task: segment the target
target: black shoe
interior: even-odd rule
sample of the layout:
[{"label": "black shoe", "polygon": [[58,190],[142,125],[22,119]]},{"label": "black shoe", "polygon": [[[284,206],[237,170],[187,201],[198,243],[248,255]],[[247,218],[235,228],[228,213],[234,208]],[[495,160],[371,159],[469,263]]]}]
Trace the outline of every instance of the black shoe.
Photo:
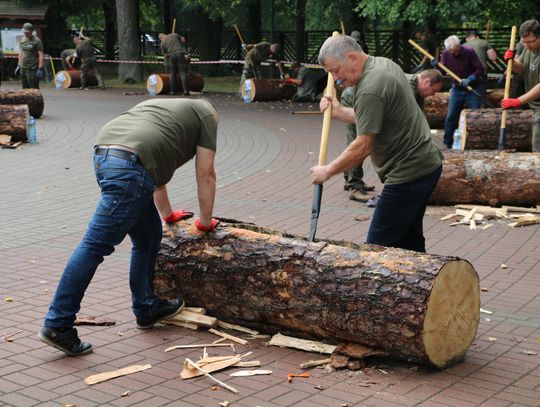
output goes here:
[{"label": "black shoe", "polygon": [[66,328],[63,332],[59,329],[44,327],[38,334],[39,339],[47,344],[56,348],[71,356],[83,355],[92,352],[92,345],[89,343],[83,342],[79,339],[76,328]]},{"label": "black shoe", "polygon": [[169,301],[159,300],[159,305],[157,309],[152,316],[141,318],[137,317],[136,321],[138,329],[145,329],[152,328],[156,324],[166,318],[171,317],[176,315],[182,311],[185,305],[184,300],[181,298],[172,300]]}]

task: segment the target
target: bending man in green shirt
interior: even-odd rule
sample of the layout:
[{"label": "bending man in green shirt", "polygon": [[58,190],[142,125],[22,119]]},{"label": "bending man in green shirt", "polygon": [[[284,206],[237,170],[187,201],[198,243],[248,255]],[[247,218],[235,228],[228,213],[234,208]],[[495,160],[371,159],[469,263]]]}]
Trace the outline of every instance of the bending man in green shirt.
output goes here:
[{"label": "bending man in green shirt", "polygon": [[75,316],[79,311],[83,296],[99,264],[129,235],[133,244],[129,276],[133,311],[138,329],[151,328],[162,319],[178,314],[184,308],[184,301],[180,298],[168,301],[159,299],[154,292],[153,281],[155,265],[162,235],[162,224],[152,196],[158,187],[163,195],[165,185],[171,180],[175,170],[195,157],[195,171],[200,211],[200,217],[194,223],[200,233],[211,232],[220,221],[212,218],[215,194],[216,180],[214,161],[216,146],[218,113],[212,103],[205,99],[152,99],[141,103],[106,124],[98,135],[94,151],[94,171],[101,191],[96,209],[83,238],[67,263],[45,319],[44,328],[37,334],[41,340],[71,356],[86,354],[92,351],[92,345],[81,341],[74,326]]},{"label": "bending man in green shirt", "polygon": [[428,199],[435,187],[442,171],[442,155],[432,139],[429,126],[415,99],[412,89],[404,73],[398,65],[387,58],[368,56],[352,38],[347,36],[329,37],[320,50],[319,61],[334,78],[343,82],[343,86],[355,86],[355,96],[353,108],[343,107],[334,96],[327,96],[333,105],[332,116],[350,123],[355,123],[357,136],[341,154],[327,165],[318,165],[311,168],[312,183],[321,183],[362,163],[369,154],[375,170],[384,186],[373,215],[367,238],[368,243],[401,248],[424,252],[423,219]]}]

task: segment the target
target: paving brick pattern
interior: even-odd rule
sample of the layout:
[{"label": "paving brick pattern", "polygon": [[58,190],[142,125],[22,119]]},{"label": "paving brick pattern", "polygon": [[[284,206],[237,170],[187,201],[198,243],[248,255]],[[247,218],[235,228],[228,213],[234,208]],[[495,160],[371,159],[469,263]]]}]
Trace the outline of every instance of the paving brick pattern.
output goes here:
[{"label": "paving brick pattern", "polygon": [[[0,207],[0,336],[21,330],[11,342],[0,339],[0,406],[58,406],[66,403],[81,406],[217,406],[226,399],[234,406],[477,406],[540,406],[540,228],[535,226],[513,229],[501,224],[485,231],[449,226],[434,215],[424,218],[428,252],[460,256],[472,262],[481,277],[483,308],[492,311],[493,315],[482,314],[478,334],[464,362],[443,372],[398,361],[382,360],[371,362],[371,370],[354,372],[313,369],[311,378],[286,382],[286,373],[300,372],[299,363],[319,357],[305,352],[267,347],[263,340],[250,341],[248,345],[235,347],[238,352],[253,351],[252,357],[274,372],[270,377],[231,378],[226,371],[214,375],[241,390],[238,395],[213,387],[214,383],[203,377],[182,382],[178,376],[185,357],[198,358],[201,350],[163,351],[167,346],[212,341],[213,335],[170,326],[146,331],[136,329],[131,309],[128,282],[129,242],[125,242],[100,266],[84,299],[80,313],[117,320],[117,325],[106,327],[79,327],[80,335],[95,346],[95,353],[72,359],[38,341],[36,335],[66,261],[82,235],[94,207],[98,191],[92,171],[91,154],[96,134],[104,123],[139,102],[145,96],[124,96],[120,90],[80,92],[72,89],[61,93],[45,88],[45,115],[37,121],[38,144],[0,151],[1,188]],[[291,110],[306,110],[309,106],[279,103],[243,105],[234,95],[209,95],[218,105],[221,115],[217,164],[219,183],[215,213],[219,216],[244,220],[301,235],[308,234],[312,191],[308,168],[317,161],[321,115],[291,115]],[[348,199],[339,176],[325,184],[318,237],[364,242],[370,221],[353,221],[354,216],[371,216],[372,209]],[[197,210],[193,165],[187,165],[176,174],[169,187],[174,206]],[[89,375],[130,365],[151,363],[150,370],[87,387],[83,379]],[[334,122],[328,156],[335,157],[344,145],[344,125]],[[381,187],[368,161],[365,166],[368,182]],[[18,87],[14,84],[4,83],[3,87]]]}]

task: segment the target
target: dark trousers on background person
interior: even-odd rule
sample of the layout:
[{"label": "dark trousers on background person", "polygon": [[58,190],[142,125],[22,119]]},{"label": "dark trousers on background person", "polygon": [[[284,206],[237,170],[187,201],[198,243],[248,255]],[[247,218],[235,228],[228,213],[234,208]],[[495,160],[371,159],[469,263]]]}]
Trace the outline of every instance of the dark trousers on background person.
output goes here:
[{"label": "dark trousers on background person", "polygon": [[[465,104],[467,105],[469,109],[479,109],[482,105],[482,99],[472,92],[463,87],[454,85],[451,89],[448,105],[448,110],[445,122],[444,135],[444,144],[449,148],[451,148],[453,143],[453,135],[455,130],[458,126],[460,114]],[[471,87],[480,95],[484,95],[484,88],[482,84],[479,84]]]},{"label": "dark trousers on background person", "polygon": [[177,52],[169,55],[166,66],[168,72],[170,76],[170,93],[173,94],[179,92],[177,79],[176,75],[179,75],[182,87],[183,94],[189,94],[189,86],[187,77],[188,69],[188,62],[185,56],[185,52]]},{"label": "dark trousers on background person", "polygon": [[87,58],[82,61],[81,69],[80,78],[81,89],[84,89],[88,78],[89,72],[92,71],[98,82],[98,86],[103,89],[105,89],[104,82],[102,76],[99,71],[97,65],[97,60],[94,58]]},{"label": "dark trousers on background person", "polygon": [[39,89],[39,80],[37,77],[37,67],[35,68],[21,68],[21,80],[22,88],[25,89]]},{"label": "dark trousers on background person", "polygon": [[436,186],[442,170],[441,166],[430,173],[412,181],[400,184],[385,185],[376,206],[368,233],[367,243],[390,247],[401,248],[425,253],[425,239],[423,233],[423,219],[428,200]]}]

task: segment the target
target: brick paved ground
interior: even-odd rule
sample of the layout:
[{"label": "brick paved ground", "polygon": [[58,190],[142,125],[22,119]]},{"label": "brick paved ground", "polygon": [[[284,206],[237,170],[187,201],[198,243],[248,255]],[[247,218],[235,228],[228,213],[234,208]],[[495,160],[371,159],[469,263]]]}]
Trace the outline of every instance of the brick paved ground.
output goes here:
[{"label": "brick paved ground", "polygon": [[[130,307],[128,280],[129,244],[124,243],[101,265],[84,299],[81,314],[111,318],[118,324],[110,327],[81,327],[79,333],[96,347],[93,354],[70,359],[35,338],[65,262],[79,240],[94,207],[98,191],[92,174],[91,151],[96,133],[105,122],[146,97],[124,96],[120,90],[82,92],[73,90],[61,93],[45,88],[46,114],[37,122],[39,143],[14,150],[0,150],[1,191],[0,205],[0,336],[21,330],[10,343],[0,339],[0,405],[21,406],[75,404],[79,406],[110,405],[140,405],[215,406],[227,399],[234,406],[491,406],[540,406],[540,229],[536,226],[513,229],[501,224],[484,231],[450,227],[436,216],[426,216],[425,225],[429,253],[458,255],[471,261],[481,277],[483,308],[492,311],[492,315],[482,314],[478,335],[462,365],[439,372],[397,361],[379,360],[370,365],[383,369],[364,372],[331,372],[314,368],[311,378],[285,382],[287,372],[300,372],[298,365],[318,355],[286,349],[268,348],[262,340],[236,347],[238,351],[249,351],[274,375],[254,378],[231,378],[224,372],[215,375],[241,390],[239,396],[222,389],[211,390],[213,383],[204,377],[182,382],[178,377],[185,356],[197,358],[199,351],[162,352],[166,346],[215,340],[210,334],[168,326],[147,331],[136,330]],[[217,164],[219,180],[216,215],[240,219],[298,234],[307,235],[312,192],[307,171],[317,158],[321,116],[289,114],[294,109],[306,110],[307,105],[269,104],[242,105],[234,96],[212,95],[222,113]],[[364,242],[369,222],[353,221],[355,215],[371,215],[372,209],[348,200],[339,177],[325,184],[322,215],[319,224],[318,237]],[[169,187],[174,206],[197,210],[192,166],[188,166],[177,173]],[[151,363],[151,370],[88,387],[82,382],[86,376],[130,365]],[[343,125],[336,123],[333,127],[329,157],[334,157],[344,145]],[[366,167],[368,181],[380,187],[369,163]]]}]

